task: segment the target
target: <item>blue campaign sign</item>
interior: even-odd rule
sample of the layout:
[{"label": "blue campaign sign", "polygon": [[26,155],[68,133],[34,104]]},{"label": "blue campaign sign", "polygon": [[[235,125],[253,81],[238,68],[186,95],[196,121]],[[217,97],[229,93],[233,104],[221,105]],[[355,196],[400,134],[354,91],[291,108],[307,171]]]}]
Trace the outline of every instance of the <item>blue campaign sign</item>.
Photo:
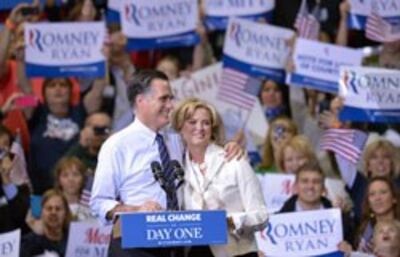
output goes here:
[{"label": "blue campaign sign", "polygon": [[[0,3],[0,10],[8,10],[12,9],[17,5],[21,3],[29,3],[29,4],[33,2],[33,0],[1,0]],[[46,1],[47,0],[40,0],[41,5],[43,5]],[[60,4],[61,0],[56,0],[56,4]]]},{"label": "blue campaign sign", "polygon": [[131,213],[121,215],[122,248],[128,248],[145,247],[147,248],[198,245],[212,245],[227,244],[227,234],[226,211],[176,211],[172,212]]}]

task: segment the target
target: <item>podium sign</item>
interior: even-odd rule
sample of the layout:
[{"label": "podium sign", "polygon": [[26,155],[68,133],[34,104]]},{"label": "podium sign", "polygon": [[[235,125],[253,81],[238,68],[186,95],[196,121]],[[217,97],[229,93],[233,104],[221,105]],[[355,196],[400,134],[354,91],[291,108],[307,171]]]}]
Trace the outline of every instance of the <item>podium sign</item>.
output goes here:
[{"label": "podium sign", "polygon": [[150,247],[149,248],[178,246],[201,245],[210,245],[227,244],[227,234],[226,211],[175,211],[169,212],[124,213],[121,215],[122,248]]}]

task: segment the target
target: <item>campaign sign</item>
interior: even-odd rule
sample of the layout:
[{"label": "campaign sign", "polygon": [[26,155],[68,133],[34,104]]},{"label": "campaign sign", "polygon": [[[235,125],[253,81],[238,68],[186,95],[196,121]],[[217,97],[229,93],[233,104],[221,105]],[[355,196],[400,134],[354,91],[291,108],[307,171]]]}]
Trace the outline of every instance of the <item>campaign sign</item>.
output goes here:
[{"label": "campaign sign", "polygon": [[85,257],[108,257],[108,249],[111,237],[112,226],[102,226],[99,222],[95,221],[86,221],[82,222],[71,222],[69,232],[68,243],[65,257],[66,256]]},{"label": "campaign sign", "polygon": [[121,217],[122,248],[146,247],[166,247],[177,246],[200,245],[218,245],[227,243],[227,234],[226,211],[175,211],[171,212],[131,213],[126,214],[122,212]]},{"label": "campaign sign", "polygon": [[[33,2],[33,0],[1,0],[0,3],[0,10],[8,10],[12,9],[19,4],[24,3],[32,4]],[[45,0],[40,0],[40,3],[43,4],[47,1]],[[59,4],[61,0],[56,0],[56,4]]]},{"label": "campaign sign", "polygon": [[5,233],[0,234],[0,257],[19,257],[20,251],[21,232],[20,229],[18,229],[13,231]]},{"label": "campaign sign", "polygon": [[197,44],[200,39],[195,30],[197,26],[198,18],[198,1],[188,0],[123,0],[121,4],[121,14],[122,30],[128,39],[127,50],[138,50],[158,48],[168,48],[182,46],[188,46]]},{"label": "campaign sign", "polygon": [[236,18],[232,18],[229,23],[223,50],[224,54],[223,59],[224,66],[233,68],[253,76],[262,76],[281,83],[285,81],[285,73],[284,69],[289,55],[289,51],[288,40],[294,35],[294,31],[266,24],[259,23]]},{"label": "campaign sign", "polygon": [[343,67],[340,76],[340,86],[339,93],[344,99],[344,107],[340,113],[339,118],[346,121],[388,122],[400,122],[400,74],[398,70],[392,70],[377,68],[351,67]]},{"label": "campaign sign", "polygon": [[257,175],[260,181],[261,186],[263,191],[264,198],[268,212],[273,213],[279,211],[287,200],[294,194],[295,190],[294,188],[295,176],[291,174],[275,174],[271,174]]},{"label": "campaign sign", "polygon": [[342,222],[340,209],[324,209],[326,210],[307,211],[295,212],[280,214],[275,214],[270,216],[266,228],[262,231],[256,233],[256,239],[259,250],[263,252],[265,256],[283,256],[288,257],[311,256],[343,256],[343,253],[338,251],[337,246],[343,239],[342,234]]},{"label": "campaign sign", "polygon": [[64,22],[62,23],[30,23],[25,25],[25,52],[26,70],[28,77],[69,77],[73,76],[80,77],[104,77],[105,73],[105,58],[101,51],[104,43],[105,35],[105,24],[102,22]]},{"label": "campaign sign", "polygon": [[381,16],[384,20],[389,22],[392,26],[395,26],[400,25],[400,0],[370,0],[371,2],[371,12],[375,12]]},{"label": "campaign sign", "polygon": [[321,91],[331,93],[338,93],[338,82],[340,67],[343,66],[360,66],[362,59],[362,51],[340,46],[313,41],[300,38],[296,40],[293,56],[294,68],[294,72],[288,74],[286,80],[287,84],[303,87],[309,87]]},{"label": "campaign sign", "polygon": [[360,30],[364,30],[366,25],[366,22],[367,18],[371,11],[371,0],[350,0],[349,2],[351,7],[350,12],[347,19],[348,28],[351,29]]},{"label": "campaign sign", "polygon": [[272,11],[275,5],[275,0],[243,0],[239,1],[225,0],[204,0],[205,20],[205,24],[208,30],[223,30],[227,29],[229,17],[239,17],[254,21],[261,18],[265,18],[269,21],[272,17]]},{"label": "campaign sign", "polygon": [[121,6],[120,8],[121,1],[119,0],[108,0],[107,6],[107,10],[106,17],[108,23],[120,23],[120,12]]}]

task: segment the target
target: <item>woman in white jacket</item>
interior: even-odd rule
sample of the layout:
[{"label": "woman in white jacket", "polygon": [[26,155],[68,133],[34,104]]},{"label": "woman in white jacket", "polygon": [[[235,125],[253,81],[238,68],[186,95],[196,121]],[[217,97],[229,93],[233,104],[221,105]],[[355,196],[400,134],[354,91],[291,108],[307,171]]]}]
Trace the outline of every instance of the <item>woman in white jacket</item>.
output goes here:
[{"label": "woman in white jacket", "polygon": [[223,139],[223,126],[215,108],[200,100],[191,98],[181,103],[174,113],[172,125],[181,134],[186,147],[184,162],[185,174],[184,197],[184,208],[190,210],[226,210],[228,223],[228,244],[224,246],[194,247],[189,251],[189,257],[202,256],[257,256],[257,248],[254,236],[255,231],[261,229],[266,222],[268,216],[259,182],[248,161],[244,159],[227,161],[224,156],[224,149],[220,146]]}]

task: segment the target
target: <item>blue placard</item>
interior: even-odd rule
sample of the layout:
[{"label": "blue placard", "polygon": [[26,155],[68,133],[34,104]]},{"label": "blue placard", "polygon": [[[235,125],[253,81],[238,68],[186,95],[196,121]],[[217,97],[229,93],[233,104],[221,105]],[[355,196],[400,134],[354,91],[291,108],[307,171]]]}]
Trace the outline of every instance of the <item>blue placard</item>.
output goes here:
[{"label": "blue placard", "polygon": [[122,248],[133,248],[142,247],[149,248],[179,246],[202,245],[214,245],[227,244],[227,232],[226,211],[175,211],[173,212],[130,213],[121,215]]},{"label": "blue placard", "polygon": [[[208,31],[219,30],[226,30],[226,29],[228,25],[229,17],[223,16],[211,16],[209,15],[205,17],[204,23]],[[253,21],[256,21],[263,18],[268,22],[271,22],[272,18],[272,11],[270,12],[255,15],[239,16],[238,17]]]},{"label": "blue placard", "polygon": [[[12,9],[19,4],[24,3],[28,3],[30,4],[34,1],[32,0],[1,0],[0,3],[0,10],[8,10]],[[40,0],[41,5],[43,5],[46,1],[47,0]],[[56,0],[56,4],[59,5],[61,1],[62,0]]]}]

